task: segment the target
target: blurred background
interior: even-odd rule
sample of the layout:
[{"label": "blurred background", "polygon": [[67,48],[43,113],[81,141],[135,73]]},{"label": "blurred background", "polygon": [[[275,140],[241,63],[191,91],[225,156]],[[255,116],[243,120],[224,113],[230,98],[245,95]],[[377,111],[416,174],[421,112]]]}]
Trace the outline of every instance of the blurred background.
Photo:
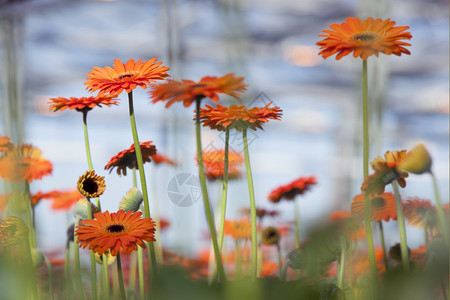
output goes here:
[{"label": "blurred background", "polygon": [[[316,176],[318,184],[298,199],[301,233],[322,222],[335,210],[349,210],[352,199],[358,193],[362,182],[361,105],[361,60],[350,56],[337,61],[333,57],[325,60],[318,56],[318,35],[332,23],[342,23],[349,16],[392,18],[399,25],[408,25],[413,38],[409,56],[381,56],[377,59],[369,59],[369,85],[372,127],[370,161],[390,150],[410,149],[419,142],[425,143],[433,158],[433,167],[444,203],[449,200],[449,2],[442,0],[355,1],[306,0],[300,1],[276,0],[190,0],[143,1],[29,0],[14,1],[0,0],[1,73],[1,116],[0,133],[11,137],[14,141],[31,143],[42,150],[44,156],[54,163],[53,175],[32,183],[31,192],[74,188],[78,179],[87,169],[81,114],[75,111],[49,112],[48,100],[52,97],[88,97],[84,84],[90,68],[111,66],[116,58],[126,62],[130,58],[147,60],[156,57],[170,68],[171,78],[198,80],[205,75],[220,76],[231,72],[244,77],[249,87],[243,98],[243,103],[261,106],[271,101],[283,109],[283,120],[266,123],[264,131],[256,131],[251,137],[250,152],[258,207],[280,211],[281,215],[267,222],[279,225],[293,220],[292,203],[272,204],[266,199],[271,190],[302,176]],[[169,200],[167,191],[170,180],[179,173],[196,174],[193,110],[178,103],[165,110],[163,103],[151,104],[147,90],[137,89],[134,94],[137,125],[141,141],[152,140],[159,151],[178,162],[178,167],[145,165],[151,201],[171,224],[162,237],[163,244],[174,251],[192,254],[207,245],[208,234],[201,201],[187,207],[177,206]],[[126,94],[122,94],[120,106],[93,109],[88,116],[89,133],[94,167],[97,173],[105,177],[107,188],[101,200],[103,210],[116,211],[118,203],[132,184],[132,176],[119,177],[114,171],[110,174],[103,168],[111,157],[132,144]],[[51,211],[49,202],[41,201],[36,209],[38,240],[41,248],[48,251],[62,249],[65,244],[66,225],[73,221],[71,213]],[[246,178],[230,183],[227,215],[231,218],[238,216],[239,209],[249,206]],[[407,187],[401,190],[403,198],[418,197],[434,201],[430,176],[410,175]],[[203,129],[203,147],[223,148],[223,137],[208,129]],[[399,241],[396,221],[385,225],[387,248]],[[424,243],[422,230],[408,227],[408,241],[411,249]],[[220,194],[220,185],[211,182],[208,193],[214,202]],[[241,152],[241,141],[237,138],[230,146]],[[222,103],[231,104],[236,100],[224,97]]]}]

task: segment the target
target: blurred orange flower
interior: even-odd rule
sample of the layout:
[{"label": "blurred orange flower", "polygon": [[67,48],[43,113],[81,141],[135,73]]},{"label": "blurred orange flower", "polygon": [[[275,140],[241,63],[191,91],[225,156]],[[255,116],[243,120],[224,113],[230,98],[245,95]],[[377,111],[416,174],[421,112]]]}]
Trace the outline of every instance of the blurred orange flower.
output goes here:
[{"label": "blurred orange flower", "polygon": [[[274,217],[279,215],[280,214],[279,211],[273,210],[268,210],[261,208],[256,208],[256,216],[261,220],[266,216]],[[240,211],[240,213],[248,215],[252,214],[250,208],[242,208]]]},{"label": "blurred orange flower", "polygon": [[17,146],[12,146],[9,150],[2,153],[0,157],[0,175],[3,179],[10,180],[14,182],[25,181],[31,182],[35,180],[51,174],[53,166],[51,162],[42,157],[42,153],[39,149],[27,144],[22,144]]},{"label": "blurred orange flower", "polygon": [[297,195],[301,195],[309,190],[310,186],[317,184],[316,178],[313,176],[308,177],[301,177],[286,185],[281,186],[275,189],[269,194],[268,198],[270,202],[276,203],[280,202],[281,199],[294,200]]},{"label": "blurred orange flower", "polygon": [[232,105],[227,107],[217,104],[216,108],[208,105],[200,110],[200,118],[204,126],[209,126],[209,128],[223,131],[227,129],[235,129],[239,131],[246,129],[253,129],[251,130],[263,129],[263,124],[269,122],[269,119],[280,120],[282,115],[282,110],[278,107],[269,107],[273,104],[271,102],[263,107],[254,107],[248,108],[242,105]]},{"label": "blurred orange flower", "polygon": [[97,106],[98,107],[102,107],[102,105],[110,106],[112,105],[116,105],[119,103],[119,99],[115,98],[115,95],[106,95],[102,96],[98,96],[82,97],[78,98],[74,97],[66,98],[62,97],[54,98],[50,98],[49,104],[51,111],[59,111],[57,110],[63,111],[67,109],[73,110],[74,109],[81,112],[90,110]]},{"label": "blurred orange flower", "polygon": [[337,53],[336,59],[338,60],[347,55],[353,52],[354,58],[359,57],[364,61],[370,56],[374,55],[378,57],[380,52],[389,55],[394,54],[398,56],[402,54],[411,54],[404,46],[410,46],[412,45],[400,40],[410,40],[413,36],[408,32],[404,31],[410,28],[407,26],[400,26],[394,27],[396,22],[389,19],[383,20],[379,18],[375,19],[369,17],[363,21],[356,17],[348,17],[344,23],[330,25],[331,30],[323,30],[324,34],[318,36],[326,38],[316,43],[322,49],[319,53],[324,59]]},{"label": "blurred orange flower", "polygon": [[42,195],[42,199],[47,199],[52,201],[51,204],[51,208],[54,210],[63,210],[67,211],[71,209],[78,201],[78,200],[83,199],[83,195],[80,193],[78,189],[72,189],[74,190],[60,191],[54,191],[47,193],[43,193]]},{"label": "blurred orange flower", "polygon": [[405,218],[408,222],[409,225],[418,227],[423,228],[427,227],[429,229],[437,229],[439,225],[438,224],[436,207],[428,200],[416,198],[407,200],[403,205],[403,210]]},{"label": "blurred orange flower", "polygon": [[[126,175],[126,168],[134,169],[132,168],[138,169],[138,165],[135,150],[134,143],[128,149],[121,151],[116,155],[112,157],[105,167],[105,170],[109,170],[111,172],[117,166],[117,175]],[[156,147],[152,143],[152,141],[147,141],[145,142],[141,142],[140,145],[142,155],[143,163],[150,162],[152,158],[156,153]]]},{"label": "blurred orange flower", "polygon": [[384,192],[385,186],[395,180],[396,180],[400,186],[404,188],[406,185],[406,181],[405,179],[410,175],[406,172],[399,172],[397,169],[398,164],[405,158],[406,154],[406,149],[401,151],[387,151],[384,156],[384,158],[378,157],[370,163],[375,173],[366,177],[361,187],[361,190],[370,194],[380,194]]},{"label": "blurred orange flower", "polygon": [[[31,201],[32,205],[36,205],[37,204],[43,199],[53,198],[55,196],[60,192],[56,191],[44,192],[38,191],[38,192],[31,194]],[[81,194],[80,196],[82,197]]]},{"label": "blurred orange flower", "polygon": [[78,236],[79,248],[88,248],[97,254],[101,255],[109,251],[114,257],[119,253],[124,254],[128,254],[137,249],[137,245],[146,248],[145,242],[154,241],[155,225],[151,218],[141,218],[143,212],[136,212],[119,210],[117,213],[109,213],[109,211],[94,213],[94,219],[86,219],[81,221],[79,226],[77,226],[75,235]]},{"label": "blurred orange flower", "polygon": [[231,237],[236,240],[245,239],[251,239],[251,225],[249,220],[247,219],[242,219],[234,221],[230,220],[225,220],[224,229],[224,234]]},{"label": "blurred orange flower", "polygon": [[164,155],[157,153],[156,153],[151,156],[153,162],[157,165],[165,163],[171,166],[177,166],[177,163],[173,160],[172,160],[168,157]]},{"label": "blurred orange flower", "polygon": [[328,217],[330,221],[335,222],[338,227],[340,231],[344,232],[350,239],[354,241],[361,240],[366,238],[366,232],[361,220],[357,218],[349,211],[335,211]]},{"label": "blurred orange flower", "polygon": [[128,93],[137,88],[138,86],[146,90],[148,84],[155,82],[157,80],[161,80],[170,75],[165,72],[169,70],[167,66],[162,66],[162,62],[156,62],[158,58],[153,58],[150,60],[142,62],[142,59],[135,62],[134,59],[130,59],[125,64],[121,61],[115,58],[112,68],[108,66],[103,68],[95,67],[87,74],[87,80],[85,83],[89,92],[93,92],[99,90],[99,96],[103,96],[105,94],[117,95],[121,94],[124,90]]},{"label": "blurred orange flower", "polygon": [[[383,220],[388,222],[390,219],[397,220],[397,212],[395,204],[395,196],[391,193],[383,193],[381,194],[371,194],[367,196],[369,196],[371,215],[371,220],[374,221],[379,222]],[[353,198],[353,201],[351,205],[351,210],[354,215],[358,218],[362,219],[364,215],[364,208],[365,194],[359,194]]]},{"label": "blurred orange flower", "polygon": [[243,81],[244,77],[236,77],[231,73],[221,77],[209,76],[203,77],[198,83],[191,80],[180,80],[182,81],[169,80],[165,83],[158,84],[153,86],[150,94],[153,103],[161,101],[168,101],[165,106],[167,108],[176,102],[183,102],[184,107],[189,107],[194,101],[202,99],[206,97],[210,98],[214,102],[219,102],[219,96],[217,95],[223,93],[239,99],[241,93],[245,91],[247,86]]},{"label": "blurred orange flower", "polygon": [[[209,150],[207,151],[203,151],[203,161],[205,169],[205,174],[208,179],[211,180],[223,179],[224,174],[224,170],[225,162],[224,164],[225,156],[225,150]],[[228,180],[237,179],[241,177],[241,171],[238,167],[243,163],[244,159],[240,153],[233,151],[229,151],[228,156]]]},{"label": "blurred orange flower", "polygon": [[5,136],[4,136],[0,134],[0,151],[5,151],[11,148],[12,147],[12,143],[11,145],[9,137]]}]

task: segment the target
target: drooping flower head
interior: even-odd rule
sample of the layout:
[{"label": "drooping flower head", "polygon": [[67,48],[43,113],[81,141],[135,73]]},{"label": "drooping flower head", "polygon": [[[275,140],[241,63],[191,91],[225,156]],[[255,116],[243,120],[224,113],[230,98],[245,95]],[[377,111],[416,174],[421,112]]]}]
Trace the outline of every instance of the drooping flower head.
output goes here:
[{"label": "drooping flower head", "polygon": [[54,98],[50,98],[49,104],[50,106],[50,110],[55,112],[59,110],[64,111],[65,109],[76,110],[80,112],[85,112],[89,111],[95,107],[102,107],[102,105],[108,106],[115,105],[119,104],[119,99],[115,98],[115,95],[104,95],[102,96],[96,96],[82,97],[78,98],[74,97],[66,98],[62,97]]},{"label": "drooping flower head", "polygon": [[336,59],[338,60],[347,55],[353,52],[354,58],[359,57],[364,61],[370,56],[374,55],[378,57],[380,52],[389,55],[394,54],[398,56],[402,54],[410,54],[410,51],[404,47],[412,45],[403,41],[412,39],[411,33],[404,31],[410,28],[407,26],[395,26],[396,22],[389,19],[384,20],[370,17],[363,21],[356,17],[348,17],[344,23],[330,25],[331,30],[323,30],[324,34],[318,36],[326,38],[316,43],[322,50],[318,53],[325,58],[337,54]]},{"label": "drooping flower head", "polygon": [[251,227],[250,220],[246,218],[245,219],[235,220],[225,220],[224,229],[224,234],[231,237],[236,240],[240,240],[244,239],[247,240],[251,239]]},{"label": "drooping flower head", "polygon": [[411,150],[407,152],[400,162],[396,166],[399,172],[404,172],[404,171],[413,173],[417,174],[421,174],[427,172],[431,172],[432,159],[430,155],[427,150],[423,144],[419,144]]},{"label": "drooping flower head", "polygon": [[109,211],[94,213],[94,219],[87,219],[80,222],[80,226],[77,226],[75,235],[78,236],[79,247],[85,248],[87,247],[94,252],[100,255],[108,252],[115,257],[119,252],[122,254],[128,254],[137,249],[138,245],[146,249],[145,242],[154,241],[155,225],[151,218],[141,218],[143,212],[136,212],[119,210],[117,213],[109,213]]},{"label": "drooping flower head", "polygon": [[232,105],[228,107],[217,104],[216,108],[208,105],[200,110],[200,118],[204,126],[208,126],[212,129],[223,131],[227,129],[235,129],[242,132],[245,129],[253,129],[251,130],[263,129],[263,124],[269,122],[270,119],[275,120],[280,120],[282,115],[282,111],[278,106],[271,107],[272,101],[263,107],[252,107],[248,108],[243,105]]},{"label": "drooping flower head", "polygon": [[242,77],[236,77],[231,73],[221,77],[209,76],[204,77],[198,82],[190,80],[180,80],[182,81],[169,80],[165,83],[158,84],[153,86],[150,94],[153,103],[161,101],[167,101],[166,108],[170,107],[174,102],[183,102],[184,107],[189,107],[194,101],[202,99],[206,97],[211,99],[214,103],[219,101],[219,94],[227,94],[238,99],[242,93],[246,90],[247,85],[243,82],[244,78]]},{"label": "drooping flower head", "polygon": [[430,229],[433,230],[438,229],[439,225],[438,224],[436,207],[428,200],[416,198],[414,198],[406,201],[403,205],[403,210],[405,218],[408,222],[409,225],[417,227]]},{"label": "drooping flower head", "polygon": [[[383,220],[388,222],[390,219],[395,220],[397,219],[397,212],[395,204],[395,196],[391,193],[383,193],[381,194],[369,194],[370,207],[371,215],[371,220],[374,221],[379,222]],[[358,218],[363,219],[364,211],[365,193],[358,195],[354,197],[351,206],[351,210],[354,215]]]},{"label": "drooping flower head", "polygon": [[[117,166],[117,175],[126,175],[126,168],[134,169],[138,169],[137,157],[136,156],[134,144],[127,149],[122,151],[121,151],[116,155],[112,157],[105,167],[105,170],[109,170],[111,172]],[[155,145],[152,144],[152,141],[147,141],[145,142],[141,142],[140,145],[143,163],[150,162],[157,151]]]},{"label": "drooping flower head", "polygon": [[169,70],[169,68],[162,65],[162,62],[156,62],[158,58],[151,58],[153,59],[143,62],[142,59],[135,62],[134,59],[129,59],[125,64],[115,58],[112,68],[108,66],[103,68],[95,67],[87,74],[87,80],[85,83],[89,92],[94,92],[99,90],[99,96],[103,96],[105,94],[117,95],[121,94],[124,90],[128,93],[137,88],[138,86],[146,90],[148,84],[155,82],[157,80],[162,80],[169,75],[165,72]]},{"label": "drooping flower head", "polygon": [[11,216],[4,219],[0,224],[0,243],[6,246],[20,243],[24,241],[28,238],[28,228],[24,221],[20,218],[15,216]]},{"label": "drooping flower head", "polygon": [[281,186],[275,189],[269,194],[268,198],[270,202],[276,203],[280,202],[281,199],[294,200],[297,195],[301,195],[308,191],[311,186],[317,184],[316,178],[313,176],[308,177],[301,177],[286,185]]},{"label": "drooping flower head", "polygon": [[79,179],[77,183],[77,187],[80,193],[85,197],[89,199],[98,197],[104,193],[106,187],[104,177],[96,174],[94,170],[91,171],[86,171],[83,175],[79,177]]},{"label": "drooping flower head", "polygon": [[380,194],[384,192],[385,186],[395,180],[397,181],[400,186],[404,188],[406,185],[406,181],[405,179],[410,175],[406,172],[397,170],[398,163],[403,160],[406,154],[406,150],[402,150],[400,151],[387,151],[384,156],[384,158],[378,157],[370,163],[372,168],[375,172],[367,177],[365,179],[361,187],[361,190],[369,194]]},{"label": "drooping flower head", "polygon": [[2,153],[0,157],[0,175],[3,179],[10,180],[14,182],[25,181],[31,182],[35,180],[51,174],[53,166],[51,162],[42,157],[42,153],[41,150],[25,143],[17,146],[11,146],[10,149]]},{"label": "drooping flower head", "polygon": [[[214,181],[212,180],[222,179],[224,175],[224,170],[225,162],[224,164],[225,156],[225,150],[208,150],[203,152],[203,161],[205,169],[205,174],[208,179]],[[228,179],[230,180],[237,179],[241,177],[241,172],[240,167],[244,160],[244,159],[240,153],[233,151],[229,151],[228,156]],[[198,157],[197,162],[198,164]]]}]

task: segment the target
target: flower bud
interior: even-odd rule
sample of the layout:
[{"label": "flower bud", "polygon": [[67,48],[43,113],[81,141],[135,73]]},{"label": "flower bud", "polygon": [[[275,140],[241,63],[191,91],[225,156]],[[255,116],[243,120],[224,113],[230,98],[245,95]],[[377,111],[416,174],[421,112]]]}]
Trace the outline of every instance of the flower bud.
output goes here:
[{"label": "flower bud", "polygon": [[404,158],[399,162],[397,168],[401,171],[407,171],[412,173],[419,174],[425,173],[431,171],[432,160],[427,150],[423,144],[420,144],[408,152]]},{"label": "flower bud", "polygon": [[120,203],[119,204],[119,210],[130,211],[131,211],[135,212],[139,210],[140,206],[143,201],[143,196],[141,192],[135,187],[132,187],[126,194],[122,199]]}]

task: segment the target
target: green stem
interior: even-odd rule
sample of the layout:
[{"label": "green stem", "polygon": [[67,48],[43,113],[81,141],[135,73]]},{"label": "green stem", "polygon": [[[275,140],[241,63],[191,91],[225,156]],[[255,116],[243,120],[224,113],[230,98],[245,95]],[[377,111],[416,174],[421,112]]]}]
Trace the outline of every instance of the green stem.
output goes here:
[{"label": "green stem", "polygon": [[[144,205],[144,215],[147,219],[151,217],[150,213],[150,209],[145,174],[143,163],[142,154],[137,130],[133,102],[133,97],[132,92],[128,93],[129,107],[129,111],[130,121],[134,145],[139,172]],[[156,256],[153,242],[148,242],[148,252],[150,263],[151,274],[150,277],[150,281],[155,281],[157,274],[157,267]]]},{"label": "green stem", "polygon": [[239,240],[237,239],[236,238],[235,243],[235,279],[242,277],[241,276],[241,261],[239,253]]},{"label": "green stem", "polygon": [[70,299],[68,298],[70,297],[72,288],[71,281],[69,281],[70,275],[69,271],[70,255],[70,242],[68,242],[65,250],[65,254],[64,273],[65,278],[64,283],[64,290],[66,299]]},{"label": "green stem", "polygon": [[[300,234],[299,227],[300,223],[299,206],[298,202],[295,199],[294,201],[294,221],[295,241],[295,246],[296,248],[300,248]],[[296,270],[297,278],[298,280],[301,276],[301,270],[299,269]]]},{"label": "green stem", "polygon": [[206,182],[206,178],[204,168],[202,152],[201,136],[200,119],[200,107],[201,99],[196,99],[196,134],[197,154],[198,158],[199,174],[203,199],[204,209],[210,233],[214,251],[216,265],[218,269],[219,275],[220,280],[225,281],[226,277],[223,266],[220,252],[218,244],[216,231],[215,226],[207,190]]},{"label": "green stem", "polygon": [[401,257],[402,261],[403,268],[405,271],[409,271],[409,260],[407,244],[406,233],[405,221],[404,219],[400,196],[398,188],[396,181],[391,182],[393,189],[394,193],[397,212],[397,219],[399,228],[400,238]]},{"label": "green stem", "polygon": [[44,259],[46,263],[48,270],[49,278],[48,276],[49,288],[49,299],[54,299],[53,284],[53,271],[52,266],[49,260],[45,255],[44,258]]},{"label": "green stem", "polygon": [[247,128],[243,129],[243,133],[244,153],[248,185],[250,202],[251,229],[252,243],[252,255],[251,274],[251,278],[255,279],[257,272],[257,237],[256,214],[256,207],[254,190],[250,160],[248,147],[247,134]]},{"label": "green stem", "polygon": [[441,231],[447,244],[448,244],[450,239],[449,236],[449,227],[447,222],[446,219],[444,211],[442,207],[440,195],[438,187],[437,180],[435,176],[432,172],[430,172],[432,179],[433,183],[433,187],[435,195],[435,200],[437,211],[439,222],[440,223]]},{"label": "green stem", "polygon": [[145,299],[145,293],[144,276],[143,257],[143,252],[142,247],[139,246],[138,249],[138,269],[139,281],[140,299]]},{"label": "green stem", "polygon": [[117,255],[117,267],[119,283],[120,288],[121,298],[122,300],[126,300],[126,295],[124,285],[122,270],[121,261],[121,256],[119,252]]},{"label": "green stem", "polygon": [[129,278],[127,287],[129,291],[133,293],[133,295],[134,295],[136,288],[136,273],[138,260],[137,255],[139,254],[135,251],[134,251],[130,254],[129,272]]},{"label": "green stem", "polygon": [[277,243],[277,247],[278,261],[280,276],[281,279],[282,271],[282,261],[281,248],[279,243]]},{"label": "green stem", "polygon": [[32,211],[31,195],[30,190],[29,182],[25,180],[25,192],[27,201],[26,202],[26,215],[27,221],[29,228],[29,241],[31,248],[36,248],[37,243],[36,240],[36,235],[33,218]]},{"label": "green stem", "polygon": [[[92,299],[97,299],[97,275],[96,266],[95,255],[93,251],[91,249],[90,254],[91,274],[91,291]],[[89,218],[92,219],[93,218],[92,211],[91,203],[89,199],[88,198],[88,203],[87,207],[88,213]]]},{"label": "green stem", "polygon": [[103,264],[102,265],[103,269],[104,285],[104,289],[105,295],[101,295],[105,297],[105,299],[109,299],[110,291],[109,280],[108,261],[108,256],[105,254],[103,254],[102,257]]},{"label": "green stem", "polygon": [[[363,174],[364,178],[367,178],[369,171],[369,116],[368,93],[367,60],[363,60],[362,84],[363,118]],[[364,204],[366,237],[367,237],[368,250],[372,282],[376,283],[377,274],[375,256],[372,232],[371,223],[370,217],[371,217],[370,207],[370,203],[368,195],[366,193]]]},{"label": "green stem", "polygon": [[379,226],[380,236],[383,252],[383,256],[386,272],[389,268],[388,267],[388,259],[386,249],[384,234],[383,226],[382,221],[379,221],[378,224]]},{"label": "green stem", "polygon": [[[83,283],[82,285],[81,270],[79,252],[78,238],[75,234],[74,236],[74,252],[75,272],[75,278],[76,284],[78,287],[76,289],[76,293],[80,293],[82,298],[82,299],[86,299],[86,296],[84,292]],[[75,230],[79,223],[80,220],[78,216],[75,221]],[[73,231],[76,233],[76,230]]]},{"label": "green stem", "polygon": [[347,249],[346,241],[345,238],[341,237],[340,239],[341,247],[341,254],[340,259],[338,262],[338,266],[337,283],[337,287],[340,289],[343,296],[342,299],[346,300],[345,299],[345,295],[344,280],[346,263]]}]

